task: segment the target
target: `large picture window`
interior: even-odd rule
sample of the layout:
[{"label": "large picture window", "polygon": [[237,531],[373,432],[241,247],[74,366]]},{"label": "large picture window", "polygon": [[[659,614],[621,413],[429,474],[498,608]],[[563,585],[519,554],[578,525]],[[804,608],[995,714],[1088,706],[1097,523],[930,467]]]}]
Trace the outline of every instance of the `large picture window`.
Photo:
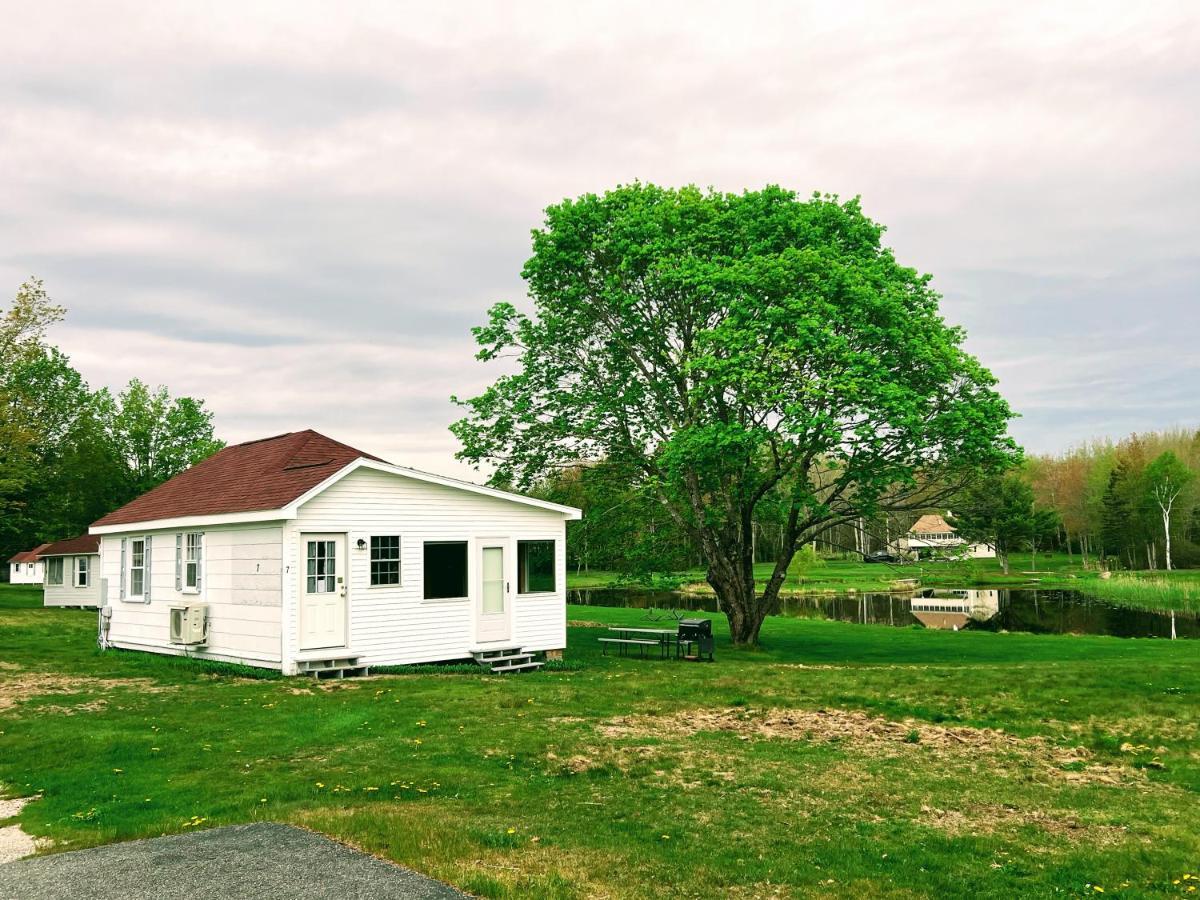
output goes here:
[{"label": "large picture window", "polygon": [[518,541],[517,548],[518,576],[518,594],[553,592],[555,588],[555,543],[552,539],[542,541]]},{"label": "large picture window", "polygon": [[468,597],[468,544],[464,541],[452,542],[425,542],[423,550],[423,575],[425,599],[454,599]]},{"label": "large picture window", "polygon": [[375,586],[400,585],[400,537],[396,535],[390,536],[371,536],[370,541],[370,585]]},{"label": "large picture window", "polygon": [[80,556],[75,558],[75,587],[87,588],[90,583],[90,558],[86,556]]},{"label": "large picture window", "polygon": [[62,557],[49,557],[46,563],[46,584],[58,586],[63,584],[64,561]]}]

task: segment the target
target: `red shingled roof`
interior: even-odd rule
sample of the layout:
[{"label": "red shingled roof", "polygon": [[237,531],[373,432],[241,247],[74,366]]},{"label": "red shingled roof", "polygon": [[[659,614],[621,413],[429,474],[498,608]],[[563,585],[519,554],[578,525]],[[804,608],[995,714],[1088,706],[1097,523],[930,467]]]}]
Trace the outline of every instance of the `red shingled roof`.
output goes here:
[{"label": "red shingled roof", "polygon": [[28,551],[23,551],[16,554],[7,561],[10,563],[24,563],[35,562],[38,560],[41,553],[50,544],[44,543]]},{"label": "red shingled roof", "polygon": [[227,447],[95,522],[93,526],[127,524],[182,517],[281,509],[358,458],[381,460],[309,429]]},{"label": "red shingled roof", "polygon": [[85,534],[69,539],[53,542],[45,546],[41,551],[41,556],[81,555],[99,553],[100,537],[96,535],[89,535]]}]

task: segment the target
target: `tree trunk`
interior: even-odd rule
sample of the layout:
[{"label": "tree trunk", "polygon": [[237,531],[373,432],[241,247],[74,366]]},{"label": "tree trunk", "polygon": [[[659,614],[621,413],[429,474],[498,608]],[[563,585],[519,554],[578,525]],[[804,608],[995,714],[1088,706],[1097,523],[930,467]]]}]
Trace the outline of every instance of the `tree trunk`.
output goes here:
[{"label": "tree trunk", "polygon": [[732,643],[736,646],[752,646],[758,643],[761,627],[768,612],[766,603],[756,595],[752,578],[748,580],[740,575],[731,566],[710,564],[706,579],[713,588],[727,617]]},{"label": "tree trunk", "polygon": [[1007,576],[1010,574],[1010,567],[1007,552],[997,548],[997,558],[1001,566],[1003,574]]},{"label": "tree trunk", "polygon": [[1170,520],[1170,508],[1163,509],[1163,518],[1165,541],[1165,563],[1167,572],[1172,570],[1171,545]]}]

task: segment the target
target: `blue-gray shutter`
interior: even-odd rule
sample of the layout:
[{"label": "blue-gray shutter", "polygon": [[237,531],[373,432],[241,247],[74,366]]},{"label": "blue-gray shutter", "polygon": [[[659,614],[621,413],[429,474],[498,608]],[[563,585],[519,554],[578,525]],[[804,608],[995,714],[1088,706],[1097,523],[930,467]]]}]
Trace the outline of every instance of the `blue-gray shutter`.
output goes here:
[{"label": "blue-gray shutter", "polygon": [[196,589],[199,593],[202,588],[202,573],[204,565],[205,550],[204,541],[204,533],[200,531],[197,535],[197,556]]},{"label": "blue-gray shutter", "polygon": [[144,602],[148,603],[151,601],[152,579],[152,537],[148,534],[144,539],[144,574],[143,597]]},{"label": "blue-gray shutter", "polygon": [[183,546],[184,536],[181,532],[176,534],[175,565],[175,590],[178,592],[183,590]]},{"label": "blue-gray shutter", "polygon": [[120,567],[119,590],[119,598],[123,600],[127,597],[127,538],[122,538],[120,545]]},{"label": "blue-gray shutter", "polygon": [[76,557],[71,557],[72,560],[70,585],[74,588],[76,585]]}]

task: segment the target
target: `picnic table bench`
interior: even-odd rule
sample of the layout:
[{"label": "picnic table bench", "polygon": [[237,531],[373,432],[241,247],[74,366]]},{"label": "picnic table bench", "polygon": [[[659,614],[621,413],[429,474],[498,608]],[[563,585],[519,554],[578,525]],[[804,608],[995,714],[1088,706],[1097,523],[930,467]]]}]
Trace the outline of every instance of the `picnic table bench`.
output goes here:
[{"label": "picnic table bench", "polygon": [[626,655],[630,647],[638,648],[642,657],[646,657],[646,647],[659,647],[662,659],[669,655],[673,639],[678,635],[674,630],[611,626],[608,631],[615,633],[617,637],[605,637],[598,639],[602,646],[602,651],[606,656],[608,645],[615,645],[619,650],[621,655]]}]

